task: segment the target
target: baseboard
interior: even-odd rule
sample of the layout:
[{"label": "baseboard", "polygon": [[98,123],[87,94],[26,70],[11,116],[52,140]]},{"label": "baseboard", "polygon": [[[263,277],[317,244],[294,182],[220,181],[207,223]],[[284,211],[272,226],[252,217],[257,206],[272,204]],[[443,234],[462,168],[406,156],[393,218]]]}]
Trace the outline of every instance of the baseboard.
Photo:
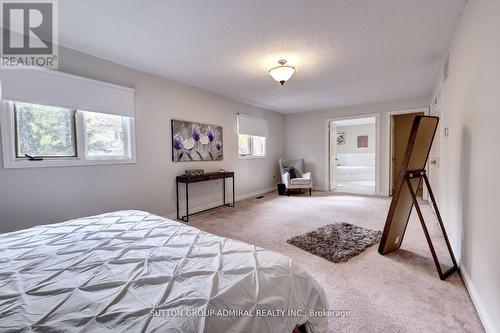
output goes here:
[{"label": "baseboard", "polygon": [[389,197],[389,195],[390,194],[381,192],[374,194],[363,194],[344,192],[339,192],[331,191],[328,189],[324,187],[319,186],[317,187],[313,187],[313,191],[325,192],[330,193],[334,193],[350,195],[350,194],[355,195],[369,196],[378,197]]},{"label": "baseboard", "polygon": [[465,284],[467,290],[475,307],[484,328],[487,333],[500,333],[494,326],[492,318],[488,313],[479,296],[476,289],[473,284],[469,274],[463,265],[460,268],[461,275]]},{"label": "baseboard", "polygon": [[[235,197],[236,202],[267,193],[271,192],[276,190],[276,187],[271,187],[260,190],[239,195]],[[205,204],[190,208],[190,214],[192,214],[215,207],[222,205],[222,200],[218,200],[218,201]],[[163,217],[171,219],[176,219],[177,216],[175,211]],[[185,209],[179,211],[181,216],[184,216],[186,213]],[[227,199],[226,202],[230,202]]]}]

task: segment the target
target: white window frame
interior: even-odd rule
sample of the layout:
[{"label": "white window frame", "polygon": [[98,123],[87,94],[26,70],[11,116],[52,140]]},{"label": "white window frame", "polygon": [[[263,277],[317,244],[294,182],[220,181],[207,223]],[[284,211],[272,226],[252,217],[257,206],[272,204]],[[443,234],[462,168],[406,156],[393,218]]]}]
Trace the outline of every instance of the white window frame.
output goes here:
[{"label": "white window frame", "polygon": [[240,142],[240,135],[244,135],[245,134],[241,134],[237,133],[237,154],[239,158],[244,158],[248,156],[251,156],[252,148],[252,141],[250,135],[249,146],[248,144],[249,152],[251,153],[247,154],[240,154],[239,146]]},{"label": "white window frame", "polygon": [[30,161],[29,159],[16,157],[16,134],[13,103],[9,101],[1,101],[0,112],[0,122],[2,142],[3,164],[4,169],[19,168],[61,167],[120,164],[132,164],[136,163],[135,124],[135,118],[130,117],[128,131],[129,135],[126,135],[125,146],[128,156],[124,158],[112,156],[94,157],[89,158],[87,154],[85,124],[84,119],[83,112],[76,111],[75,117],[76,125],[76,143],[77,157],[68,157],[46,158],[40,161]]},{"label": "white window frame", "polygon": [[[84,112],[77,112],[76,116],[77,122],[76,120],[77,127],[76,131],[77,137],[77,146],[79,142],[83,142],[83,147],[84,157],[86,160],[97,161],[121,161],[131,159],[132,153],[132,143],[135,142],[135,137],[132,130],[134,128],[133,124],[134,118],[129,118],[130,122],[123,119],[123,124],[124,128],[128,135],[124,135],[124,149],[125,155],[130,157],[126,158],[119,156],[105,156],[107,155],[99,156],[88,156],[88,148],[87,144],[86,135],[87,130],[85,121]],[[133,156],[135,159],[135,154]]]},{"label": "white window frame", "polygon": [[262,159],[266,158],[268,150],[268,137],[264,137],[265,139],[265,151],[263,156],[257,155],[253,155],[253,144],[252,135],[248,135],[250,138],[249,143],[250,141],[250,154],[246,155],[241,155],[239,152],[239,134],[240,136],[239,132],[237,135],[238,145],[238,159]]}]

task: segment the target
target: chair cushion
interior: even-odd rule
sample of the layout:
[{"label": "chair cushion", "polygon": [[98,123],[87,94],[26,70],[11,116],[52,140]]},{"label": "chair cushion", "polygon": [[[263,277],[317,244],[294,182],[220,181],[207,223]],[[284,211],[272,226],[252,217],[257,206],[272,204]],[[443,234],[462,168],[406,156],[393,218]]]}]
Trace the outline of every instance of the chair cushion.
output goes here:
[{"label": "chair cushion", "polygon": [[288,170],[290,177],[290,179],[294,179],[298,177],[297,176],[295,172],[295,169],[293,167],[289,167],[289,170]]},{"label": "chair cushion", "polygon": [[290,183],[293,185],[307,185],[311,184],[311,179],[305,178],[293,178],[295,179],[290,179]]},{"label": "chair cushion", "polygon": [[284,160],[280,159],[279,162],[280,166],[282,170],[286,168],[288,169],[292,167],[293,167],[295,172],[296,176],[300,178],[303,174],[304,172],[304,161],[303,159],[295,160]]}]

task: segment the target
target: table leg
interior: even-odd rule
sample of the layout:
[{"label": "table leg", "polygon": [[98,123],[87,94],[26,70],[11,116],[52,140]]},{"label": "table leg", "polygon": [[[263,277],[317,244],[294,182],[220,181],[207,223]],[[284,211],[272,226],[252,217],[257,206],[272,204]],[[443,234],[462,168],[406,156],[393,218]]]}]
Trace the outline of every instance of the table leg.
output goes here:
[{"label": "table leg", "polygon": [[233,208],[235,205],[235,184],[234,175],[232,178],[232,194]]},{"label": "table leg", "polygon": [[176,211],[178,221],[180,219],[179,212],[179,184],[176,180]]},{"label": "table leg", "polygon": [[188,222],[189,220],[189,210],[188,210],[189,208],[188,199],[189,201],[188,196],[189,198],[188,191],[189,193],[188,188],[188,184],[190,183],[186,182],[186,220],[184,221]]},{"label": "table leg", "polygon": [[223,178],[222,181],[223,197],[223,205],[226,206],[226,195],[225,182],[225,178]]}]

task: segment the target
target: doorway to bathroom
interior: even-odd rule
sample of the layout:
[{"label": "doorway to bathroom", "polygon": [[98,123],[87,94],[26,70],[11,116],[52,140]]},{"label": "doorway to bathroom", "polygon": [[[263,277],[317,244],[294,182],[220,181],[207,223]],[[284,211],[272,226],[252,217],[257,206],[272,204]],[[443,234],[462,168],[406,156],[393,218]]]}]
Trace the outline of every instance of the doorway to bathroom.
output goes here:
[{"label": "doorway to bathroom", "polygon": [[349,193],[353,193],[375,195],[377,192],[377,127],[377,116],[346,119],[330,120],[328,125],[329,129],[329,187],[330,191]]}]

